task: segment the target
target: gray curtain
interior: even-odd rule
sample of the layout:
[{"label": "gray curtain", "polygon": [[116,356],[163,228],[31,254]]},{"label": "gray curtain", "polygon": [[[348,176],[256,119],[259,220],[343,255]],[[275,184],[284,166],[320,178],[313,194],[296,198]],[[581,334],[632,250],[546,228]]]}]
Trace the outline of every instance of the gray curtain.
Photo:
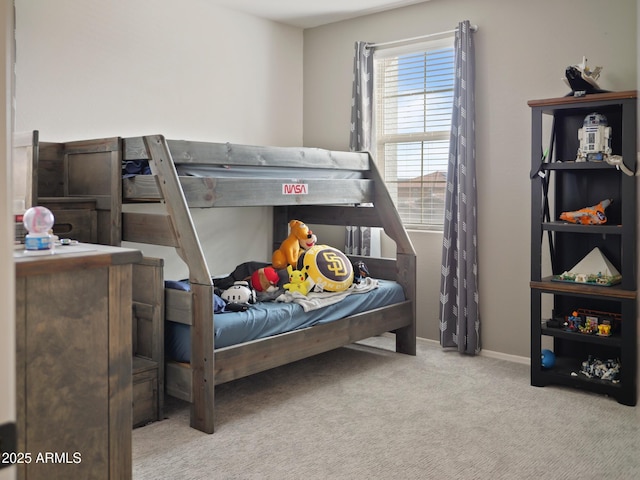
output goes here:
[{"label": "gray curtain", "polygon": [[[373,51],[367,42],[356,42],[354,58],[350,134],[350,151],[368,151],[374,156],[373,145],[374,126],[373,119],[373,90],[374,86],[373,65]],[[345,254],[360,255],[366,256],[370,255],[370,228],[347,225],[345,233]]]},{"label": "gray curtain", "polygon": [[445,203],[444,236],[443,242],[440,301],[440,342],[443,347],[456,347],[459,352],[473,355],[480,352],[480,319],[478,298],[477,229],[477,203],[475,149],[475,104],[474,97],[475,75],[474,43],[469,21],[463,21],[458,25],[455,38],[455,58],[456,66],[452,123]]},{"label": "gray curtain", "polygon": [[351,151],[369,151],[373,154],[372,148],[373,128],[373,90],[374,86],[373,71],[373,51],[367,42],[355,42],[355,48],[352,93],[350,147]]}]

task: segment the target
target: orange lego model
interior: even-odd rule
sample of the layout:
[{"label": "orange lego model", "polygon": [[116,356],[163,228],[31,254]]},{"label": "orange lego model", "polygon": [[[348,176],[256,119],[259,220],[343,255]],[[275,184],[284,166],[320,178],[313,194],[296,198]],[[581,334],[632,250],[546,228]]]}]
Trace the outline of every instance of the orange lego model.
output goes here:
[{"label": "orange lego model", "polygon": [[598,204],[590,207],[586,207],[579,210],[566,212],[561,212],[560,219],[571,223],[587,225],[592,225],[603,224],[607,222],[607,218],[605,214],[605,209],[612,203],[612,199],[605,199]]}]

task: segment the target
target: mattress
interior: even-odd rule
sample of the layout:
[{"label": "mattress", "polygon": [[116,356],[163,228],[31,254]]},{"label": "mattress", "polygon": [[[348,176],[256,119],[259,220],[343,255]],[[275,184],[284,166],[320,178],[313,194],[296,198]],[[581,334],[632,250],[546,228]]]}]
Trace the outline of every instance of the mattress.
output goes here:
[{"label": "mattress", "polygon": [[[300,174],[300,169],[281,167],[259,167],[239,165],[230,166],[226,165],[181,164],[176,166],[176,170],[179,176],[187,176],[221,178],[263,178],[286,179],[296,179]],[[361,179],[365,178],[362,171],[342,169],[312,168],[304,167],[304,179]],[[132,160],[124,163],[122,173],[125,178],[137,175],[150,175],[151,171],[147,160]]]},{"label": "mattress", "polygon": [[[352,315],[405,301],[403,289],[398,283],[386,280],[378,280],[378,287],[365,293],[356,293],[349,295],[337,303],[307,312],[298,303],[260,302],[252,305],[246,312],[228,312],[215,314],[214,331],[214,340],[215,348],[221,348],[316,325],[325,324]],[[165,354],[167,358],[182,362],[189,362],[191,346],[190,326],[166,320],[165,325]]]}]

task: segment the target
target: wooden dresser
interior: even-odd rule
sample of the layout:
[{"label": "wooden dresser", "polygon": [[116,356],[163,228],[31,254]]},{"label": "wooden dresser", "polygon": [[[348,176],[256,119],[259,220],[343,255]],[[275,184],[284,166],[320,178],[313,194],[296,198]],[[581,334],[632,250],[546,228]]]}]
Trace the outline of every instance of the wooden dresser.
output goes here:
[{"label": "wooden dresser", "polygon": [[16,279],[17,451],[30,455],[30,461],[18,466],[18,479],[60,479],[65,478],[128,479],[132,476],[131,453],[132,397],[132,265],[143,258],[139,250],[80,243],[76,246],[58,247],[55,254],[36,255],[19,252],[14,253]]}]

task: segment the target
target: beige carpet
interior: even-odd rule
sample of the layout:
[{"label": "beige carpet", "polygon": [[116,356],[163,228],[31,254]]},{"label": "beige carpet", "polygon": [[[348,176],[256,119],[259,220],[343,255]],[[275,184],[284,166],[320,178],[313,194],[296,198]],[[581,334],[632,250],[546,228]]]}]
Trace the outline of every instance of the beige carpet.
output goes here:
[{"label": "beige carpet", "polygon": [[421,341],[416,358],[392,352],[393,339],[380,336],[369,342],[386,349],[359,346],[344,348],[218,387],[216,391],[216,433],[208,436],[189,427],[189,405],[168,398],[165,419],[133,431],[134,479],[439,479],[533,479],[630,480],[640,478],[640,416],[637,408],[620,405],[613,399],[564,387],[530,387],[528,366],[481,356],[464,356]]}]

